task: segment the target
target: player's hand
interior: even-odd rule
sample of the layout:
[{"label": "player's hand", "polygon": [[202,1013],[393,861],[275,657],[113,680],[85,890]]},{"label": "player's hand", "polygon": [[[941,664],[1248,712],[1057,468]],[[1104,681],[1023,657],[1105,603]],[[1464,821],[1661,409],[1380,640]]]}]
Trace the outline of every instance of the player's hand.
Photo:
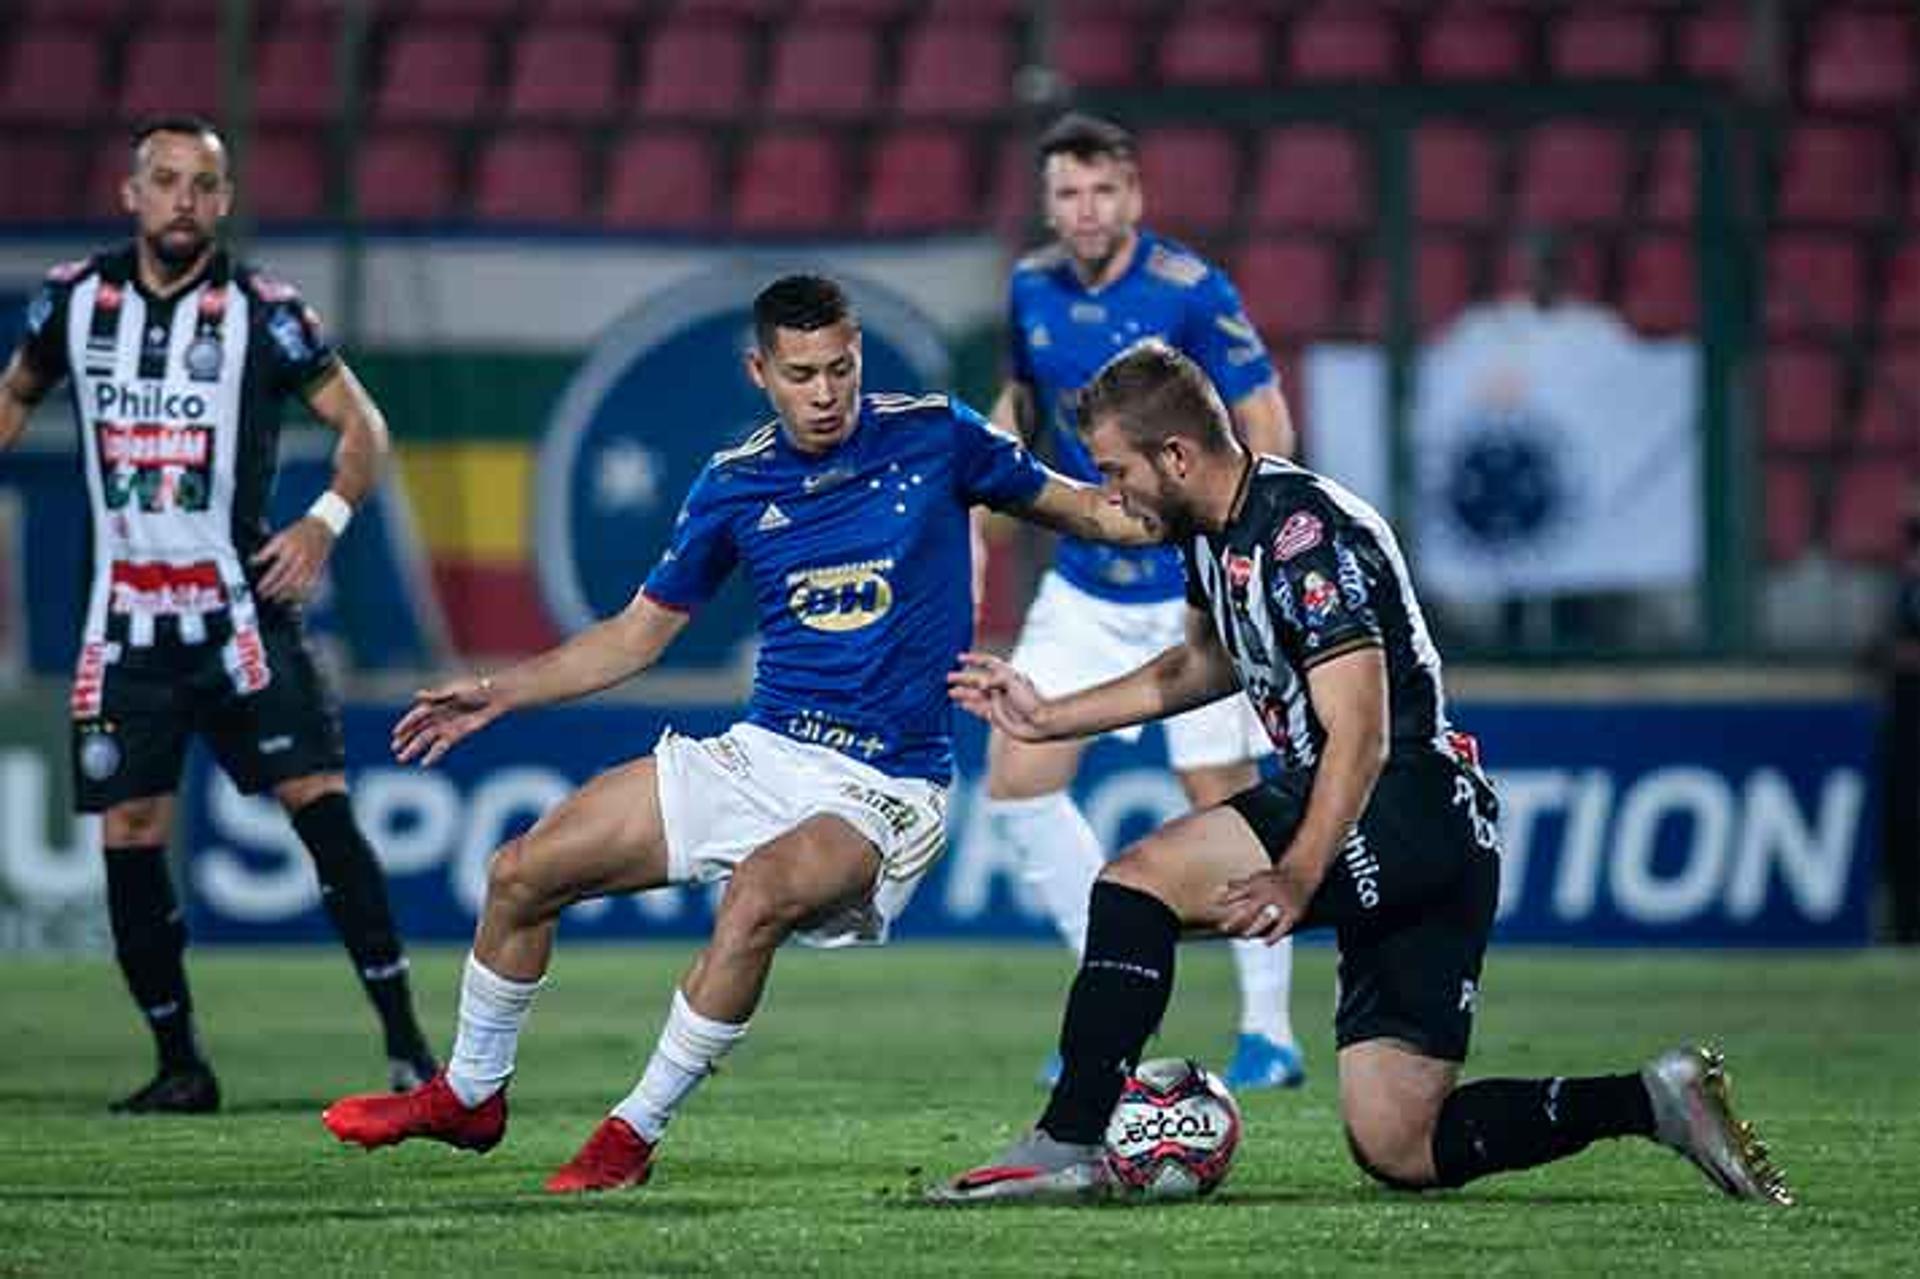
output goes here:
[{"label": "player's hand", "polygon": [[403,763],[417,760],[423,768],[434,764],[454,745],[497,719],[505,710],[489,678],[468,678],[417,691],[412,705],[394,727],[390,744],[396,759]]},{"label": "player's hand", "polygon": [[1018,740],[1027,741],[1050,740],[1041,720],[1046,703],[1027,676],[1000,658],[985,653],[969,651],[959,655],[960,668],[947,675],[950,698],[961,707]]},{"label": "player's hand", "polygon": [[308,516],[301,518],[274,535],[251,559],[252,565],[266,567],[255,588],[264,599],[287,604],[297,603],[307,598],[317,583],[333,547],[335,536],[319,519]]},{"label": "player's hand", "polygon": [[1304,915],[1324,873],[1305,873],[1290,859],[1284,857],[1275,867],[1230,882],[1220,895],[1223,915],[1219,928],[1224,935],[1261,940],[1272,946],[1291,933]]}]

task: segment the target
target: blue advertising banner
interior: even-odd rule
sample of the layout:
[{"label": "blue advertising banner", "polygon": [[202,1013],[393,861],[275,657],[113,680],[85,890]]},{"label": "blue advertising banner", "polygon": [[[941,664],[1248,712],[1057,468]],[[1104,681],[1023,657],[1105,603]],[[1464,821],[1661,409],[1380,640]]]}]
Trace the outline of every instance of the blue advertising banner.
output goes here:
[{"label": "blue advertising banner", "polygon": [[[1502,796],[1505,850],[1498,934],[1507,941],[1550,944],[1796,947],[1861,945],[1868,940],[1876,784],[1871,770],[1875,713],[1863,700],[1723,704],[1467,704],[1454,714],[1480,736]],[[469,938],[492,851],[596,772],[649,750],[664,725],[698,736],[725,728],[736,708],[604,705],[556,709],[507,720],[467,743],[431,772],[395,765],[386,752],[398,706],[353,706],[345,718],[355,807],[388,868],[399,919],[410,938]],[[308,857],[271,800],[241,796],[198,755],[183,793],[192,921],[198,940],[248,942],[318,939],[329,936]],[[963,716],[948,855],[922,886],[897,937],[1045,938],[1052,932],[1007,854],[985,835],[977,801],[985,732]],[[1117,849],[1185,807],[1155,731],[1138,748],[1102,741],[1089,751],[1075,791],[1103,845]],[[711,919],[709,889],[671,889],[573,907],[562,928],[568,937],[637,938],[702,935]]]}]

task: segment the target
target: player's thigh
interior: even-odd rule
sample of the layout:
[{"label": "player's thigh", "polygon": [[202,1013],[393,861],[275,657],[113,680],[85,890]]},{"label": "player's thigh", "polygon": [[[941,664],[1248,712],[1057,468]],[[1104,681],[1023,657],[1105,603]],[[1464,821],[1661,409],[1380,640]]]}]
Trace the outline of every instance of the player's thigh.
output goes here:
[{"label": "player's thigh", "polygon": [[651,756],[602,772],[544,815],[525,834],[503,846],[490,869],[489,891],[502,890],[541,900],[571,900],[650,889],[668,882],[667,849],[659,798],[657,764]]},{"label": "player's thigh", "polygon": [[174,797],[170,794],[145,796],[116,803],[107,808],[103,816],[102,835],[104,847],[113,849],[166,844],[170,838],[174,809]]},{"label": "player's thigh", "polygon": [[871,896],[881,865],[881,852],[871,840],[842,817],[817,813],[756,849],[735,867],[720,909],[722,920],[738,914],[748,923],[782,922],[795,926]]},{"label": "player's thigh", "polygon": [[987,793],[993,799],[1027,799],[1055,793],[1069,787],[1077,771],[1085,743],[1080,740],[1057,742],[1025,742],[1010,737],[996,729],[989,737]]},{"label": "player's thigh", "polygon": [[1167,905],[1188,928],[1216,928],[1224,916],[1221,895],[1231,881],[1271,868],[1269,855],[1244,819],[1229,807],[1215,807],[1191,813],[1171,821],[1129,848],[1103,871],[1101,878],[1152,894]]},{"label": "player's thigh", "polygon": [[1457,1084],[1460,1063],[1429,1056],[1411,1043],[1383,1038],[1346,1045],[1339,1050],[1338,1059],[1342,1119],[1356,1158],[1369,1169],[1392,1180],[1421,1184],[1431,1179],[1431,1137],[1441,1106]]}]

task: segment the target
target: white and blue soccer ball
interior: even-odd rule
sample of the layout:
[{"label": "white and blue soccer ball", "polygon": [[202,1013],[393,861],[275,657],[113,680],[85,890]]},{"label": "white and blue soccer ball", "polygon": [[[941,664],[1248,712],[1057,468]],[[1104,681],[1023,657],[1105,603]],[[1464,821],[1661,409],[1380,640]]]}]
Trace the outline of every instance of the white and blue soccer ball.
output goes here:
[{"label": "white and blue soccer ball", "polygon": [[1105,1160],[1116,1185],[1123,1194],[1146,1199],[1183,1199],[1204,1196],[1216,1189],[1228,1174],[1243,1131],[1238,1106],[1223,1081],[1193,1060],[1163,1057],[1141,1063],[1128,1078],[1105,1134]]}]

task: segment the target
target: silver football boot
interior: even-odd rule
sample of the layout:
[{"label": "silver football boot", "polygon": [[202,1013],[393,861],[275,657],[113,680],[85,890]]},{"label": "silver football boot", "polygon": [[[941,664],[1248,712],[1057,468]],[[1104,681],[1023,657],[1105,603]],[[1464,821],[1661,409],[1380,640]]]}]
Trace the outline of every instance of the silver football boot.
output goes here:
[{"label": "silver football boot", "polygon": [[1036,1128],[1014,1142],[991,1161],[923,1192],[929,1203],[957,1205],[1015,1201],[1044,1202],[1082,1202],[1100,1199],[1109,1192],[1111,1184],[1101,1145],[1062,1143]]},{"label": "silver football boot", "polygon": [[1658,1141],[1689,1158],[1727,1196],[1783,1206],[1791,1206],[1795,1201],[1782,1173],[1773,1166],[1766,1147],[1749,1124],[1737,1119],[1732,1112],[1730,1084],[1720,1051],[1691,1045],[1663,1052],[1642,1068],[1641,1075],[1651,1099]]}]

